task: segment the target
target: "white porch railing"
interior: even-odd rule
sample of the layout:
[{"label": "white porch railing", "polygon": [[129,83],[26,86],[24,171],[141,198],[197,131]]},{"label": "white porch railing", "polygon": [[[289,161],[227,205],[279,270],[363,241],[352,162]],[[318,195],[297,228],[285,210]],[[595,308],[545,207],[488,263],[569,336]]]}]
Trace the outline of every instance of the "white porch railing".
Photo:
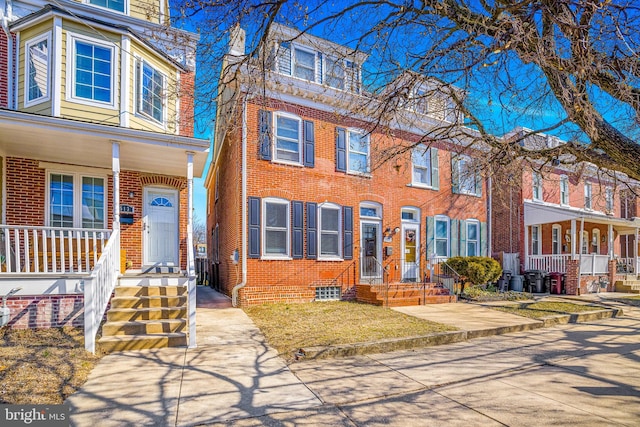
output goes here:
[{"label": "white porch railing", "polygon": [[548,272],[553,272],[566,273],[566,262],[571,259],[571,255],[567,254],[560,255],[559,253],[555,255],[529,255],[528,270],[542,270]]},{"label": "white porch railing", "polygon": [[84,306],[85,350],[95,353],[96,336],[98,331],[112,293],[117,283],[120,273],[120,241],[119,230],[114,230],[103,251],[91,275],[83,280],[84,286]]},{"label": "white porch railing", "polygon": [[0,225],[0,274],[13,273],[61,274],[76,273],[89,273],[94,268],[112,231],[105,229],[95,229],[29,226]]},{"label": "white porch railing", "polygon": [[606,255],[583,254],[580,255],[581,259],[580,268],[580,274],[587,275],[591,275],[604,274],[608,272],[608,264],[610,257]]}]

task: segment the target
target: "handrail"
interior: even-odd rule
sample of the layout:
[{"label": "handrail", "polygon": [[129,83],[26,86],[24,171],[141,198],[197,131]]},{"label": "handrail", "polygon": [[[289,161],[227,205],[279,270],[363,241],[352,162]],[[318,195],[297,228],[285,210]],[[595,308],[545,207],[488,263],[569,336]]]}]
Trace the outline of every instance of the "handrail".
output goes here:
[{"label": "handrail", "polygon": [[117,228],[111,235],[101,255],[89,277],[82,280],[84,295],[84,318],[85,340],[85,349],[95,354],[96,340],[97,334],[107,308],[108,303],[117,283],[120,273],[120,232]]},{"label": "handrail", "polygon": [[374,256],[370,256],[367,258],[373,259],[377,265],[381,269],[382,279],[382,285],[384,286],[385,292],[385,307],[388,307],[389,282],[388,277],[388,273],[389,275],[387,268]]},{"label": "handrail", "polygon": [[[333,286],[339,286],[341,295],[342,295],[344,285],[346,283],[348,287],[355,285],[357,276],[356,267],[357,261],[353,260],[346,268],[333,279]],[[343,278],[346,274],[346,280]]]}]

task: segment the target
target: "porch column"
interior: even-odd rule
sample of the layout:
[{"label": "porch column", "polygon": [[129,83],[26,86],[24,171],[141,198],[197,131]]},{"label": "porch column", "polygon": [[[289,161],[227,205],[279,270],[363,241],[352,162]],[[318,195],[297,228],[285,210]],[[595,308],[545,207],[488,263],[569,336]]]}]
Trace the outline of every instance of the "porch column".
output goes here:
[{"label": "porch column", "polygon": [[188,204],[187,209],[187,251],[188,285],[188,298],[189,320],[189,340],[188,345],[190,349],[196,347],[196,291],[195,268],[194,253],[193,232],[192,228],[193,222],[193,152],[187,152],[187,188],[188,192],[187,197]]},{"label": "porch column", "polygon": [[614,229],[612,224],[609,224],[608,229],[608,246],[610,259],[614,259],[614,254],[615,256],[614,249],[614,240],[613,233]]},{"label": "porch column", "polygon": [[572,218],[571,223],[571,259],[576,259],[576,242],[577,238],[576,233],[576,220]]},{"label": "porch column", "polygon": [[113,183],[113,217],[112,230],[120,230],[120,198],[119,194],[120,186],[119,178],[120,168],[120,143],[117,141],[112,141],[112,161]]},{"label": "porch column", "polygon": [[524,258],[525,271],[529,269],[530,268],[529,261],[529,237],[530,227],[525,225],[524,242],[524,254],[525,260]]},{"label": "porch column", "polygon": [[578,250],[579,256],[578,255],[579,265],[578,263],[579,278],[582,273],[581,269],[582,265],[583,246],[584,242],[583,243],[584,235],[584,216],[581,220],[580,230],[579,237],[579,246]]}]

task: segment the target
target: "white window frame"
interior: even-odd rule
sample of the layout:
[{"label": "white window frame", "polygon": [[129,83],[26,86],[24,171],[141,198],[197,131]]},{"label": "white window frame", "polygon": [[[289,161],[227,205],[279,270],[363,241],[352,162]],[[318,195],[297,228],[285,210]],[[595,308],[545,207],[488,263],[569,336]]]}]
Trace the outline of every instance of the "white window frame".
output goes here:
[{"label": "white window frame", "polygon": [[103,180],[104,192],[104,197],[103,216],[104,220],[103,227],[97,229],[107,229],[109,200],[108,195],[108,176],[106,175],[66,170],[58,169],[46,169],[45,192],[45,224],[51,227],[51,219],[50,215],[51,209],[50,203],[51,199],[51,174],[73,176],[73,228],[83,228],[82,223],[82,178],[95,178]]},{"label": "white window frame", "polygon": [[588,230],[583,230],[582,233],[582,246],[580,249],[582,254],[588,254],[591,246],[591,242],[589,239],[589,234]]},{"label": "white window frame", "polygon": [[[465,250],[466,256],[471,256],[468,249],[470,244],[475,244],[475,256],[480,256],[481,253],[480,248],[480,222],[475,219],[467,219],[466,222],[466,246]],[[472,241],[469,237],[470,235],[469,231],[471,226],[476,228],[476,239]]]},{"label": "white window frame", "polygon": [[531,255],[542,255],[542,225],[531,225]]},{"label": "white window frame", "polygon": [[[600,236],[601,238],[600,231],[598,228],[594,228],[591,233],[591,240],[589,244],[590,252],[590,253],[594,253],[598,255],[600,254],[601,245]],[[593,250],[594,246],[597,247],[595,251]],[[594,244],[595,241],[595,246]]]},{"label": "white window frame", "polygon": [[[262,259],[291,259],[290,255],[291,253],[291,221],[290,202],[287,200],[279,198],[264,198],[262,201],[262,212],[261,225],[262,223],[261,231],[262,237],[261,246]],[[273,229],[282,231],[283,228],[267,227],[267,204],[280,204],[286,206],[286,226],[284,230],[286,234],[285,242],[286,248],[285,254],[267,253],[266,242],[266,236],[268,229],[273,228]]]},{"label": "white window frame", "polygon": [[[351,174],[362,175],[370,175],[371,159],[371,142],[370,135],[364,131],[360,129],[349,128],[346,132],[347,136],[346,147],[346,153],[347,173]],[[367,141],[367,149],[366,153],[361,152],[353,150],[352,152],[351,147],[350,140],[352,134],[358,134],[366,137]],[[367,163],[366,167],[366,171],[363,171],[352,169],[350,157],[352,153],[359,154],[359,155],[366,154]]]},{"label": "white window frame", "polygon": [[[72,102],[97,107],[115,109],[116,107],[118,92],[116,85],[116,78],[118,67],[118,59],[116,53],[116,46],[115,44],[95,39],[74,33],[67,33],[67,61],[66,84],[66,100]],[[110,50],[111,54],[111,98],[110,102],[99,101],[76,96],[75,91],[76,51],[76,42],[79,42],[95,45]]]},{"label": "white window frame", "polygon": [[413,110],[417,113],[425,115],[429,115],[429,106],[428,88],[421,85],[416,85],[412,91],[412,95],[413,101],[411,106]]},{"label": "white window frame", "polygon": [[[323,203],[318,205],[317,211],[318,225],[318,249],[317,247],[318,260],[336,260],[343,261],[342,246],[343,248],[342,233],[343,223],[341,206],[333,203]],[[327,233],[336,234],[338,237],[338,254],[329,254],[323,255],[321,250],[322,246],[322,236]],[[338,228],[335,232],[332,230],[326,231],[322,229],[322,219],[323,209],[334,210],[338,212]]]},{"label": "white window frame", "polygon": [[[401,208],[401,222],[411,223],[415,223],[419,224],[421,219],[420,208],[408,206],[406,206]],[[414,217],[412,218],[403,218],[403,217],[404,212],[410,214]]]},{"label": "white window frame", "polygon": [[[44,102],[51,100],[51,64],[52,59],[51,50],[52,46],[51,41],[51,32],[46,32],[25,42],[24,67],[24,108]],[[29,77],[31,69],[30,62],[30,46],[43,42],[41,41],[46,41],[47,46],[46,69],[46,81],[45,90],[46,94],[37,98],[29,99],[30,79]]]},{"label": "white window frame", "polygon": [[568,176],[564,175],[561,175],[560,180],[560,204],[564,206],[568,206],[569,204],[570,199],[569,194],[569,181]]},{"label": "white window frame", "polygon": [[590,210],[593,208],[593,193],[592,184],[589,182],[585,182],[584,187],[584,205],[585,209]]},{"label": "white window frame", "polygon": [[[458,194],[470,195],[475,196],[480,196],[475,190],[481,185],[480,181],[480,177],[477,170],[469,168],[466,168],[474,173],[468,174],[465,168],[473,163],[473,159],[469,156],[465,155],[458,155],[456,160],[458,179]],[[467,188],[470,186],[474,188]]]},{"label": "white window frame", "polygon": [[[428,188],[433,188],[433,169],[432,156],[431,158],[432,151],[430,147],[427,147],[421,144],[413,149],[411,153],[411,163],[412,167],[411,172],[412,182],[411,180],[411,185],[415,187]],[[420,181],[416,181],[415,174],[416,168],[426,170],[426,174],[428,175],[428,184]],[[415,155],[421,155],[423,158],[428,156],[428,165],[426,166],[420,165],[416,166],[415,159]]]},{"label": "white window frame", "polygon": [[[318,75],[317,62],[318,64],[318,52],[312,49],[297,44],[291,43],[291,76],[301,80],[317,83]],[[314,55],[313,74],[313,79],[311,80],[296,75],[297,56],[296,53],[297,50],[310,54]],[[306,68],[305,66],[301,68]]]},{"label": "white window frame", "polygon": [[[436,215],[434,218],[434,254],[437,258],[449,258],[451,251],[451,221],[449,217],[445,215]],[[447,246],[446,253],[445,255],[441,255],[437,253],[438,244],[439,239],[441,241],[445,239],[437,237],[437,224],[439,221],[446,222],[446,242]]]},{"label": "white window frame", "polygon": [[537,171],[533,171],[532,176],[532,199],[535,201],[543,201],[543,182],[541,174]]},{"label": "white window frame", "polygon": [[614,209],[614,192],[612,188],[610,187],[606,187],[605,190],[605,212],[608,213],[613,213]]},{"label": "white window frame", "polygon": [[[303,159],[303,151],[304,147],[303,140],[303,121],[299,116],[281,111],[273,112],[272,125],[273,132],[272,151],[272,162],[298,165],[302,165]],[[286,159],[278,159],[278,149],[277,145],[278,141],[278,129],[277,125],[279,116],[288,119],[298,121],[298,138],[297,142],[298,146],[298,160],[294,161]],[[289,138],[282,138],[291,141],[293,141]]]},{"label": "white window frame", "polygon": [[[361,202],[359,208],[359,217],[363,219],[370,220],[382,220],[382,205],[376,202]],[[362,209],[371,209],[375,210],[376,215],[363,214]]]},{"label": "white window frame", "polygon": [[[323,57],[323,74],[322,78],[324,84],[334,89],[344,91],[346,88],[346,84],[347,74],[345,60],[331,56],[325,55]],[[328,77],[331,76],[336,78],[335,74],[331,75],[328,72],[330,68],[327,62],[333,62],[338,69],[342,70],[342,85],[341,87],[333,85],[328,83]]]},{"label": "white window frame", "polygon": [[[125,10],[121,11],[97,4],[91,2],[91,0],[84,0],[84,3],[101,9],[110,11],[114,13],[124,14],[129,15],[130,13],[130,1],[128,0],[124,0],[124,9]],[[160,2],[161,4],[162,6],[162,2]]]},{"label": "white window frame", "polygon": [[[136,57],[135,70],[136,70],[135,87],[135,94],[136,98],[135,102],[136,110],[136,115],[165,127],[167,122],[167,76],[150,62],[140,57]],[[162,77],[162,93],[161,97],[162,101],[162,115],[161,120],[156,119],[153,115],[143,110],[143,97],[142,99],[143,81],[144,69],[145,65],[152,69],[155,75],[155,73]]]},{"label": "white window frame", "polygon": [[562,229],[561,225],[557,224],[552,224],[552,254],[557,255],[562,254],[562,247],[563,243],[562,238]]}]

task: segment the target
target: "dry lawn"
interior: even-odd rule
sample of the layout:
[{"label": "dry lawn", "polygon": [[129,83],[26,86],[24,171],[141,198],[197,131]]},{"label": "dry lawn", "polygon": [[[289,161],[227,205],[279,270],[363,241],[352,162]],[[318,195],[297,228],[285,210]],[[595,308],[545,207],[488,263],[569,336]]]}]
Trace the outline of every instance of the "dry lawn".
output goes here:
[{"label": "dry lawn", "polygon": [[59,329],[19,330],[0,328],[0,404],[60,404],[83,384],[100,357],[85,351],[83,330],[69,327]]},{"label": "dry lawn", "polygon": [[421,336],[441,332],[456,330],[454,327],[416,318],[386,308],[352,302],[336,301],[334,302],[322,302],[289,304],[281,303],[250,307],[244,309],[263,333],[271,346],[284,356],[289,356],[298,349],[319,346],[361,343],[384,339]]},{"label": "dry lawn", "polygon": [[500,306],[496,306],[490,307],[498,310],[503,311],[529,318],[539,318],[557,315],[563,315],[588,311],[592,311],[604,308],[599,306],[594,305],[572,304],[574,303],[561,302],[541,301],[541,302],[518,304],[520,305]]}]

